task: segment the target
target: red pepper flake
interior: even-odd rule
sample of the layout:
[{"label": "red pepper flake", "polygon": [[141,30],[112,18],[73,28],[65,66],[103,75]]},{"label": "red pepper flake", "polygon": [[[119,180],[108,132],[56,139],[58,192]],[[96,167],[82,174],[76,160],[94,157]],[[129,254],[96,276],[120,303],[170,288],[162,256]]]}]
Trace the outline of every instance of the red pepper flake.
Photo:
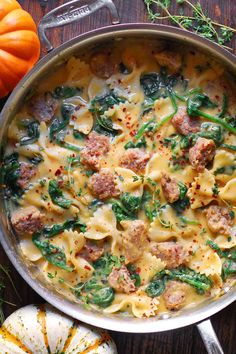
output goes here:
[{"label": "red pepper flake", "polygon": [[90,268],[87,264],[86,266],[85,264],[84,269],[89,270],[91,270],[91,266]]},{"label": "red pepper flake", "polygon": [[141,268],[137,267],[136,269],[136,273],[140,274],[139,273],[141,272]]},{"label": "red pepper flake", "polygon": [[61,174],[61,170],[59,169],[57,169],[55,173],[55,176],[60,176]]},{"label": "red pepper flake", "polygon": [[131,137],[135,136],[137,134],[137,130],[133,130],[129,133]]}]

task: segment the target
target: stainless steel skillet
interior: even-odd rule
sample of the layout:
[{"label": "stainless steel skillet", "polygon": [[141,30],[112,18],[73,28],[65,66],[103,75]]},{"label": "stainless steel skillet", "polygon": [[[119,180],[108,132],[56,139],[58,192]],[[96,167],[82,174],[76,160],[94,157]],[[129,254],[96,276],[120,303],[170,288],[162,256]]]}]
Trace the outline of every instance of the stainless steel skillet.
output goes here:
[{"label": "stainless steel skillet", "polygon": [[[98,0],[88,3],[83,1],[74,0],[52,11],[43,18],[39,27],[39,32],[42,42],[46,47],[48,51],[54,49],[44,33],[46,29],[67,24],[89,15],[101,7],[105,6],[109,9],[114,25],[87,33],[71,40],[52,51],[37,64],[34,68],[18,85],[9,98],[1,114],[0,122],[1,124],[0,137],[3,147],[5,142],[7,128],[12,119],[26,97],[37,84],[51,72],[58,67],[70,57],[113,40],[121,38],[149,38],[167,41],[193,47],[219,60],[232,74],[236,74],[236,58],[231,54],[215,44],[193,34],[176,28],[151,24],[126,24],[118,25],[119,19],[115,6],[111,0]],[[96,326],[118,331],[139,333],[158,332],[179,328],[196,323],[209,353],[223,353],[210,322],[208,318],[233,302],[236,298],[236,288],[225,289],[225,294],[218,299],[211,299],[191,309],[185,309],[177,313],[148,319],[127,318],[117,315],[107,315],[86,310],[80,305],[66,299],[49,284],[45,283],[37,268],[32,264],[26,261],[19,248],[17,236],[13,233],[9,224],[7,212],[4,201],[3,190],[0,202],[1,214],[0,238],[2,245],[11,261],[21,275],[35,291],[47,301],[59,309],[71,316],[85,322]]]}]

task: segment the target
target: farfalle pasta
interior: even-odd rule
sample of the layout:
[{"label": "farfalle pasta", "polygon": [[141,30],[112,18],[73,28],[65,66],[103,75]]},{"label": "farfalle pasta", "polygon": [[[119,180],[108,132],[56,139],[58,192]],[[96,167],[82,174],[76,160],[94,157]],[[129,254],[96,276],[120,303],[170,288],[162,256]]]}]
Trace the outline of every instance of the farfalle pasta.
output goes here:
[{"label": "farfalle pasta", "polygon": [[96,50],[71,58],[53,73],[47,76],[29,96],[9,126],[7,143],[2,164],[2,180],[12,229],[18,236],[24,257],[36,266],[47,282],[51,282],[56,290],[72,301],[83,304],[94,311],[102,311],[107,314],[119,313],[140,318],[157,316],[168,311],[176,311],[221,294],[225,283],[230,285],[235,276],[236,223],[234,213],[236,205],[236,108],[235,89],[223,66],[190,48],[167,48],[163,42],[121,39],[100,50]]}]

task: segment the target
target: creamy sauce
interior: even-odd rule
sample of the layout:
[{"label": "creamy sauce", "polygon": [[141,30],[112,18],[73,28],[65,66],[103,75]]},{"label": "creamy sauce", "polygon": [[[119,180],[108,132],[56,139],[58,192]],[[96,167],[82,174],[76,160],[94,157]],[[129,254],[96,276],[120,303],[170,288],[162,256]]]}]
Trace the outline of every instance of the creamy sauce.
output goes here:
[{"label": "creamy sauce", "polygon": [[[33,205],[43,217],[42,224],[48,228],[70,221],[79,220],[81,224],[65,228],[50,237],[45,237],[45,229],[32,240],[32,232],[19,232],[12,219],[13,226],[20,235],[22,251],[26,258],[38,265],[45,276],[45,280],[54,284],[57,291],[76,301],[81,301],[90,308],[103,309],[105,313],[126,312],[137,317],[149,317],[171,310],[166,304],[165,293],[152,297],[146,290],[156,275],[167,269],[172,270],[163,254],[153,252],[153,247],[165,242],[176,242],[186,256],[182,265],[177,264],[177,269],[188,268],[208,279],[210,286],[204,291],[197,292],[196,286],[184,283],[184,300],[182,306],[192,306],[220,293],[223,285],[221,274],[226,257],[212,249],[206,241],[212,240],[222,251],[226,252],[236,246],[236,231],[234,213],[236,202],[236,172],[235,149],[228,148],[225,144],[236,146],[236,135],[225,128],[220,132],[222,139],[215,142],[214,156],[200,171],[189,160],[189,151],[199,138],[196,134],[203,131],[202,125],[192,138],[187,134],[187,145],[183,146],[183,136],[171,121],[197,94],[206,95],[208,103],[202,101],[198,109],[214,117],[228,117],[229,124],[235,123],[236,99],[232,85],[221,66],[213,60],[198,52],[181,48],[166,50],[164,44],[150,41],[121,40],[102,52],[102,57],[96,57],[97,53],[88,54],[82,58],[72,58],[56,72],[50,75],[40,85],[35,95],[26,102],[9,127],[5,157],[17,151],[18,174],[22,163],[29,164],[34,172],[29,176],[28,168],[22,189],[18,178],[5,180],[11,203],[17,200],[16,212]],[[129,268],[129,278],[134,272],[140,280],[132,291],[121,291],[111,287],[107,276],[90,255],[101,251],[100,257],[116,256],[113,270],[120,267],[122,263]],[[48,91],[55,104],[54,113],[47,123],[38,117],[34,106],[36,98]],[[88,139],[94,131],[108,140],[108,149],[104,152],[99,148],[92,158],[98,159],[99,168],[82,156],[84,150],[89,152]],[[211,205],[225,207],[228,213],[222,221],[227,230],[213,229],[209,222],[210,216],[204,211]],[[169,202],[162,181],[164,172],[176,182],[179,189],[186,188],[184,195],[173,202]],[[118,218],[114,200],[122,204],[122,195],[135,197],[139,204],[133,212],[127,212],[127,205],[123,204],[123,219],[129,219],[128,224]],[[130,237],[134,220],[142,220],[147,237],[141,246],[132,239],[126,243],[125,238]],[[104,183],[108,183],[104,191],[108,196],[100,198],[93,179],[101,170],[113,176],[110,185],[106,176],[99,186],[99,191]],[[113,301],[96,302],[96,291],[108,286]],[[78,284],[87,282],[95,275],[100,288],[86,290],[86,284],[79,290]],[[133,157],[134,168],[129,162],[128,151],[140,151],[141,161],[146,153],[146,161],[137,166],[138,156]],[[24,143],[26,137],[34,136],[28,125],[36,121],[38,136],[28,143]],[[171,278],[167,273],[160,278],[165,287],[172,279],[183,285],[181,279]],[[197,120],[201,124],[210,120],[191,116],[190,120]],[[129,263],[124,257],[128,252],[135,260]],[[181,198],[185,204],[182,210],[178,209]],[[112,182],[115,192],[109,195]],[[62,124],[62,128],[53,130],[58,124]],[[67,92],[57,87],[70,88]],[[98,99],[107,96],[107,102]],[[56,186],[52,192],[52,180]],[[60,260],[54,256],[60,253]],[[38,156],[42,161],[35,161]],[[130,270],[131,263],[134,270]]]}]

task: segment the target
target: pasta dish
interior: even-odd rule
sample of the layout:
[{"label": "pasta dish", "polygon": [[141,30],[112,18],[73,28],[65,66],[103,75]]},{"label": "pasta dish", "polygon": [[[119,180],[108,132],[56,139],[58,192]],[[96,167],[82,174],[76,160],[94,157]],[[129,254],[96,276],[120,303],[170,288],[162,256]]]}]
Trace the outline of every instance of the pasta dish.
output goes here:
[{"label": "pasta dish", "polygon": [[70,59],[53,73],[44,78],[35,91],[31,92],[9,126],[2,167],[2,181],[11,225],[20,242],[20,247],[25,258],[36,265],[47,281],[68,298],[84,304],[86,308],[99,310],[105,313],[122,313],[128,316],[149,317],[195,305],[211,297],[220,297],[226,284],[232,284],[236,270],[236,226],[234,210],[236,205],[236,91],[231,79],[219,63],[197,51],[151,40],[126,39],[117,41]]}]

